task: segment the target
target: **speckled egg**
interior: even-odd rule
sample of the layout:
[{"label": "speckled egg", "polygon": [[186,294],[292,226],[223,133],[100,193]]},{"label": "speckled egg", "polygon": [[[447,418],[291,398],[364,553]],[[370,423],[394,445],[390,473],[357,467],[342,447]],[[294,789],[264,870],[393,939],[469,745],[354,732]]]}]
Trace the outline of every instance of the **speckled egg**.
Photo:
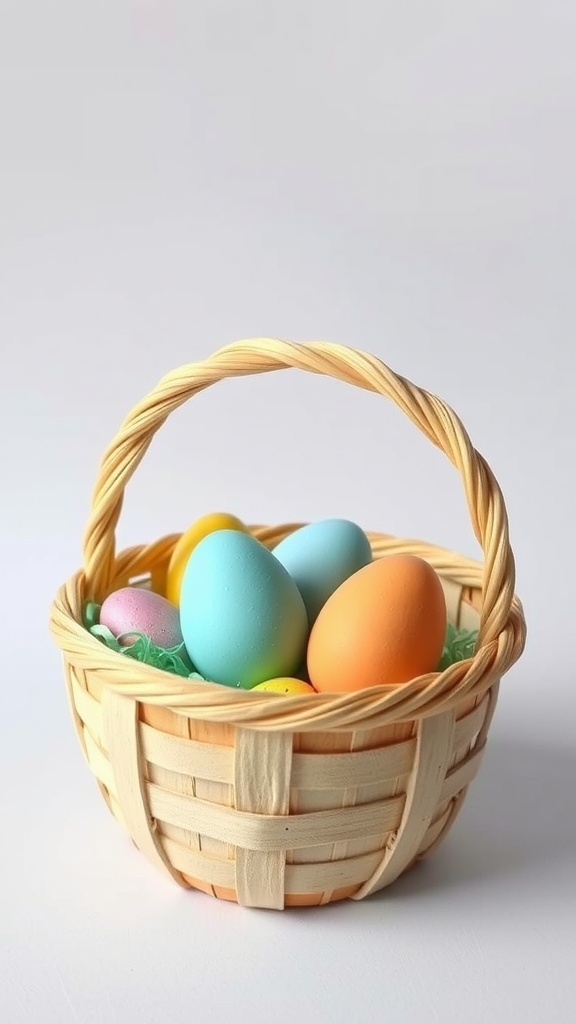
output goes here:
[{"label": "speckled egg", "polygon": [[342,519],[330,519],[315,522],[298,529],[278,544],[273,550],[273,554],[284,566],[297,584],[306,606],[310,625],[314,623],[321,609],[333,592],[349,577],[372,561],[371,547],[366,534],[353,522]]},{"label": "speckled egg", "polygon": [[180,602],[180,619],[183,638],[190,658],[201,674],[208,679],[231,686],[249,688],[275,677],[295,675],[304,659],[308,634],[307,614],[300,592],[288,572],[266,548],[251,536],[237,531],[220,530],[205,537],[194,549],[187,564],[182,583]]},{"label": "speckled egg", "polygon": [[179,615],[177,607],[162,596],[145,589],[134,587],[125,587],[114,592],[105,599],[100,610],[100,624],[108,627],[115,637],[119,637],[121,645],[129,645],[137,639],[134,633],[142,633],[148,635],[154,644],[167,648],[174,647],[182,643]]},{"label": "speckled egg", "polygon": [[378,685],[404,683],[420,675],[436,670],[443,649],[446,627],[446,607],[442,585],[436,571],[424,560],[408,553],[384,557],[361,569],[341,585],[322,609],[311,632],[307,660],[309,676],[314,688],[321,692],[339,692],[357,690]]}]

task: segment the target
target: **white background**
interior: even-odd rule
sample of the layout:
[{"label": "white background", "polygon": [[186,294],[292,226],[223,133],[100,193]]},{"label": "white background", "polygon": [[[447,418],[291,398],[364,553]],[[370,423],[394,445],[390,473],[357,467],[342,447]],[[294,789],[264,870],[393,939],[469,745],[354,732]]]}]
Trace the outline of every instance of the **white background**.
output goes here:
[{"label": "white background", "polygon": [[[0,982],[2,1018],[8,1024],[40,1024],[267,1020],[325,1022],[573,1022],[576,1002],[574,916],[576,861],[574,618],[574,431],[576,210],[575,73],[576,11],[572,0],[411,0],[387,2],[101,0],[97,3],[4,0],[0,9],[0,297],[2,657],[1,690]],[[248,911],[170,886],[137,854],[108,813],[81,756],[69,719],[58,655],[47,633],[48,608],[57,585],[81,563],[81,537],[99,456],[129,408],[168,370],[238,338],[262,335],[335,340],[367,349],[453,405],[498,475],[507,500],[529,637],[525,657],[505,679],[484,765],[451,835],[429,861],[371,900],[287,913]],[[165,426],[128,491],[119,543],[137,543],[182,528],[201,513],[224,507],[253,523],[347,515],[371,529],[424,538],[478,557],[458,479],[446,461],[387,403],[333,382],[290,372],[224,384],[203,394]]]}]

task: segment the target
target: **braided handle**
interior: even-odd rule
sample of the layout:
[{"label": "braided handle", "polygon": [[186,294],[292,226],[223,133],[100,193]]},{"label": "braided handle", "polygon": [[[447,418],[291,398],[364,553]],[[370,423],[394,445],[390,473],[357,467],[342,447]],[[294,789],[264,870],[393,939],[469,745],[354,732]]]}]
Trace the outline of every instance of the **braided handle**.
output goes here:
[{"label": "braided handle", "polygon": [[156,432],[174,410],[200,391],[223,379],[287,368],[296,368],[333,377],[391,399],[433,443],[444,452],[461,476],[474,533],[484,552],[483,592],[479,644],[486,643],[496,638],[507,623],[514,595],[515,567],[509,540],[507,515],[501,490],[485,460],[473,447],[465,429],[455,413],[441,400],[396,374],[378,359],[366,353],[335,344],[322,343],[296,344],[270,339],[256,339],[231,344],[204,361],[186,365],[164,376],[154,389],[129,414],[102,459],[92,498],[92,509],[84,537],[84,567],[88,593],[97,595],[105,592],[113,577],[115,553],[115,529],[122,507],[125,487],[147,450]]}]

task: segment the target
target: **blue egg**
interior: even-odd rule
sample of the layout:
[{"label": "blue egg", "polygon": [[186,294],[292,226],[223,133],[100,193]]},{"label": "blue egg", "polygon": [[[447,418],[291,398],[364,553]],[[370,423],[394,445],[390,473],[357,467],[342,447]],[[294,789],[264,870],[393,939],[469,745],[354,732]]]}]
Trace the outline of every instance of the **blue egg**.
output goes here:
[{"label": "blue egg", "polygon": [[312,523],[297,530],[274,547],[273,554],[287,570],[295,582],[303,598],[311,627],[321,609],[331,595],[346,579],[372,561],[371,547],[366,534],[353,522],[341,519],[330,519]]},{"label": "blue egg", "polygon": [[231,530],[221,530],[208,535],[193,549],[183,576],[180,599],[180,623],[185,646],[194,665],[205,678],[230,686],[249,688],[271,678],[294,675],[304,660],[309,631],[306,610],[298,588],[287,571],[270,552],[250,535]]}]

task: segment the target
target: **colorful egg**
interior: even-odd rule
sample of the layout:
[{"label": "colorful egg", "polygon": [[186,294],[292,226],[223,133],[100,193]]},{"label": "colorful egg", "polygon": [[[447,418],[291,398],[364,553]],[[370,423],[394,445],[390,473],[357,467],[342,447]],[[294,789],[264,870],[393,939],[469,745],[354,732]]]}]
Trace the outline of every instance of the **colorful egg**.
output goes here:
[{"label": "colorful egg", "polygon": [[190,555],[199,542],[206,536],[218,530],[235,530],[247,533],[246,527],[236,516],[226,513],[212,513],[204,516],[194,522],[180,537],[173,551],[168,567],[166,581],[166,597],[175,604],[179,604],[182,579]]},{"label": "colorful egg", "polygon": [[440,579],[430,565],[422,559],[411,555],[395,555],[381,558],[360,570],[342,584],[322,609],[311,632],[308,648],[308,673],[313,685],[318,692],[345,692],[385,684],[405,683],[415,677],[436,670],[443,649],[446,627],[446,605]]},{"label": "colorful egg", "polygon": [[286,570],[268,550],[250,535],[238,531],[220,530],[207,535],[193,550],[183,577],[180,601],[180,622],[186,648],[194,665],[205,678],[231,686],[249,688],[276,677],[295,675],[304,660],[308,635],[308,624],[306,610],[298,588]]},{"label": "colorful egg", "polygon": [[310,626],[314,623],[321,609],[333,592],[348,578],[372,561],[371,547],[366,534],[353,522],[341,519],[330,519],[312,523],[297,530],[280,542],[273,550],[273,554],[284,566],[297,584],[307,609]]},{"label": "colorful egg", "polygon": [[121,645],[131,645],[136,639],[135,633],[148,635],[156,646],[171,648],[183,643],[177,607],[165,598],[149,590],[135,587],[125,587],[114,592],[105,599],[100,610],[100,624],[106,626],[115,637],[119,637]]},{"label": "colorful egg", "polygon": [[311,684],[307,683],[300,679],[289,677],[285,677],[268,680],[258,684],[250,689],[254,691],[259,691],[275,693],[285,695],[291,695],[312,694],[316,692]]}]

